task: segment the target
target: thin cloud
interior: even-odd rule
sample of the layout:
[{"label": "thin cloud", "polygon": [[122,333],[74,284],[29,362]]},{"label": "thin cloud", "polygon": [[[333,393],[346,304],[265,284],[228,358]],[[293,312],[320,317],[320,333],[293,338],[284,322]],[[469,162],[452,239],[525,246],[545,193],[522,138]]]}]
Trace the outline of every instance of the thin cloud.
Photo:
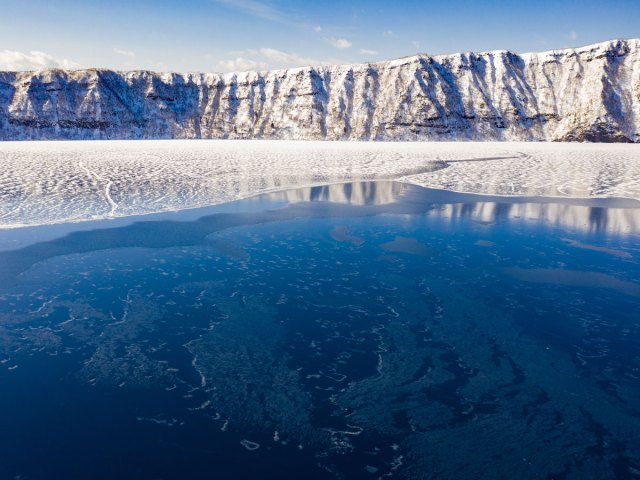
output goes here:
[{"label": "thin cloud", "polygon": [[257,55],[259,50],[255,49],[246,49],[244,50],[235,50],[228,52],[228,55],[233,56],[253,55]]},{"label": "thin cloud", "polygon": [[339,63],[336,59],[320,59],[302,56],[292,52],[289,52],[267,47],[256,49],[247,49],[240,51],[229,52],[229,56],[236,57],[219,61],[218,65],[226,72],[255,71],[261,71],[272,69],[311,66],[316,66],[331,65]]},{"label": "thin cloud", "polygon": [[315,29],[320,28],[301,21],[293,17],[288,13],[275,8],[268,3],[256,0],[209,0],[212,2],[224,7],[233,9],[254,17],[278,23],[292,27],[310,30],[321,31]]},{"label": "thin cloud", "polygon": [[248,71],[257,70],[265,70],[269,65],[265,62],[239,57],[235,59],[225,60],[220,61],[219,64],[225,71],[230,72]]},{"label": "thin cloud", "polygon": [[360,54],[367,55],[377,55],[378,53],[378,51],[370,49],[361,48],[359,51]]},{"label": "thin cloud", "polygon": [[394,32],[391,30],[387,30],[382,32],[383,37],[390,37],[394,36]]},{"label": "thin cloud", "polygon": [[285,18],[283,14],[269,5],[265,3],[253,0],[211,0],[215,3],[238,10],[239,10],[252,16],[268,20],[285,23]]},{"label": "thin cloud", "polygon": [[300,56],[294,53],[290,53],[271,48],[260,48],[260,54],[269,59],[278,63],[293,66],[316,65],[325,64],[326,62],[312,58]]},{"label": "thin cloud", "polygon": [[136,54],[132,51],[123,50],[121,49],[115,48],[114,47],[113,52],[119,55],[124,56],[131,59],[135,59],[136,58]]},{"label": "thin cloud", "polygon": [[322,31],[322,27],[320,26],[316,26],[312,29],[316,32],[320,32]]},{"label": "thin cloud", "polygon": [[67,59],[59,59],[46,53],[38,51],[32,51],[25,53],[17,51],[4,50],[0,52],[0,70],[9,71],[27,71],[47,69],[51,68],[70,69],[78,68],[78,64]]},{"label": "thin cloud", "polygon": [[570,40],[576,40],[577,38],[578,37],[576,32],[575,31],[571,31],[568,36]]},{"label": "thin cloud", "polygon": [[335,48],[342,49],[346,49],[351,47],[352,43],[346,39],[342,38],[335,38],[331,37],[330,42]]}]

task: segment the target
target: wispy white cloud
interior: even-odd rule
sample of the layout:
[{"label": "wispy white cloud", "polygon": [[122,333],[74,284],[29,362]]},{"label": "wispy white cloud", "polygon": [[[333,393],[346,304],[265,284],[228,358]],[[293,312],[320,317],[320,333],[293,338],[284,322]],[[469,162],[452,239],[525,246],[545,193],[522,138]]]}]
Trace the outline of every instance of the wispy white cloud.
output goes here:
[{"label": "wispy white cloud", "polygon": [[237,50],[229,51],[228,54],[232,56],[255,55],[259,54],[257,49],[245,49],[243,50]]},{"label": "wispy white cloud", "polygon": [[382,32],[382,35],[385,37],[391,37],[395,35],[393,31],[391,30],[386,30]]},{"label": "wispy white cloud", "polygon": [[352,43],[346,39],[342,38],[335,38],[331,37],[330,42],[335,48],[342,49],[346,49],[351,47]]},{"label": "wispy white cloud", "polygon": [[359,51],[360,54],[367,55],[377,55],[378,53],[378,51],[370,49],[361,48]]},{"label": "wispy white cloud", "polygon": [[220,61],[219,64],[225,71],[232,72],[246,71],[257,70],[263,70],[267,68],[268,64],[262,61],[247,59],[242,57],[238,57],[234,59],[224,60]]},{"label": "wispy white cloud", "polygon": [[292,66],[297,66],[316,65],[325,64],[326,62],[313,58],[300,56],[294,53],[290,53],[271,48],[260,48],[260,54],[267,58],[280,64]]},{"label": "wispy white cloud", "polygon": [[11,71],[21,71],[40,70],[50,68],[56,68],[69,69],[78,68],[78,64],[67,59],[59,59],[46,53],[38,51],[32,51],[25,53],[17,51],[4,50],[0,52],[0,70]]},{"label": "wispy white cloud", "polygon": [[156,71],[159,72],[169,72],[170,70],[169,66],[167,63],[163,62],[152,62],[151,64],[151,68]]},{"label": "wispy white cloud", "polygon": [[289,52],[267,47],[256,49],[248,49],[237,51],[229,52],[229,55],[235,57],[219,61],[218,64],[224,71],[231,72],[261,70],[296,67],[308,66],[331,65],[339,62],[335,59],[321,59],[303,56],[292,52]]},{"label": "wispy white cloud", "polygon": [[267,1],[255,0],[208,0],[217,5],[235,10],[254,17],[282,24],[291,27],[304,30],[318,32],[324,31],[322,27],[297,16],[289,11],[276,8],[272,4]]},{"label": "wispy white cloud", "polygon": [[572,40],[576,40],[578,36],[576,32],[575,31],[571,31],[568,36],[569,39]]},{"label": "wispy white cloud", "polygon": [[132,51],[124,50],[117,48],[113,48],[113,52],[119,55],[124,56],[131,59],[135,59],[136,58],[136,54]]},{"label": "wispy white cloud", "polygon": [[254,0],[212,0],[214,3],[235,9],[256,17],[278,22],[286,22],[285,16],[280,12],[266,3]]}]

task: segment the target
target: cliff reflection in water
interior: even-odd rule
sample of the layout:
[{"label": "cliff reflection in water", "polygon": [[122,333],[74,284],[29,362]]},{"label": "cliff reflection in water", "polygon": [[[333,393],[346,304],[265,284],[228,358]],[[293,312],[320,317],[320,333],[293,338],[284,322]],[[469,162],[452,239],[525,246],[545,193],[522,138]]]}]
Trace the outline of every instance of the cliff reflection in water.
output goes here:
[{"label": "cliff reflection in water", "polygon": [[392,181],[366,181],[316,186],[303,188],[270,194],[270,198],[276,201],[285,201],[289,203],[312,202],[326,202],[355,205],[384,205],[393,203],[398,201],[402,194],[410,188],[416,188],[409,185]]},{"label": "cliff reflection in water", "polygon": [[519,219],[537,221],[542,221],[557,227],[585,232],[617,234],[635,234],[640,233],[640,208],[612,208],[608,207],[550,203],[519,203],[477,202],[470,203],[445,204],[429,211],[429,215],[447,218],[453,223],[464,218],[483,223],[492,223],[506,219]]},{"label": "cliff reflection in water", "polygon": [[[640,202],[633,200],[599,199],[571,199],[524,197],[492,197],[430,189],[391,181],[373,181],[319,186],[265,194],[224,206],[215,206],[205,211],[198,211],[199,217],[188,211],[113,227],[108,221],[93,225],[94,230],[86,230],[79,224],[67,224],[63,228],[43,226],[36,229],[0,231],[0,244],[10,245],[14,242],[23,247],[0,253],[0,283],[14,283],[18,275],[37,263],[52,257],[97,250],[127,247],[162,248],[203,244],[212,233],[240,226],[326,216],[341,217],[353,217],[386,214],[411,217],[424,216],[446,222],[454,226],[469,220],[483,224],[524,222],[543,223],[576,232],[612,235],[640,234]],[[339,208],[325,207],[336,204]],[[32,241],[38,238],[46,239],[42,241]]]},{"label": "cliff reflection in water", "polygon": [[385,213],[426,213],[431,216],[450,219],[452,223],[464,218],[488,224],[507,219],[541,221],[559,227],[586,232],[615,234],[640,233],[640,203],[634,200],[545,198],[535,197],[499,197],[464,194],[425,188],[392,181],[363,181],[310,187],[268,194],[268,200],[293,204],[305,202],[327,202],[360,206],[382,206]]}]

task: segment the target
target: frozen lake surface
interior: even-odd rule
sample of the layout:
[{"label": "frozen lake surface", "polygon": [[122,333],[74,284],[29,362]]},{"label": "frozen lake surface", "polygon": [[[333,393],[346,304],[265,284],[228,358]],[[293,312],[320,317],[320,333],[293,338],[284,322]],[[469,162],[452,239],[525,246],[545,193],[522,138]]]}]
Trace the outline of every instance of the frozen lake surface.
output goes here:
[{"label": "frozen lake surface", "polygon": [[640,201],[519,198],[459,194],[386,181],[312,187],[269,194],[206,209],[116,220],[0,230],[0,432],[0,470],[6,478],[147,480],[160,478],[315,479],[550,478],[602,480],[636,478],[640,467]]},{"label": "frozen lake surface", "polygon": [[454,143],[328,142],[201,140],[161,140],[147,141],[0,142],[0,228],[129,216],[213,205],[270,191],[337,182],[388,179],[434,188],[488,194],[575,197],[620,197],[640,199],[640,150],[637,145],[591,144],[468,142]]}]

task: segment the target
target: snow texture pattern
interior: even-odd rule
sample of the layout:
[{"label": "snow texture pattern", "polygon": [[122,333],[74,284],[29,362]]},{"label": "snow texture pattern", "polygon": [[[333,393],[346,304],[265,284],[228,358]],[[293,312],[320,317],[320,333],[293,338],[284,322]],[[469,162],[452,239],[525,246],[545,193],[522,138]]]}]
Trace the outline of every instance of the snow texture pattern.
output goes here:
[{"label": "snow texture pattern", "polygon": [[0,140],[49,139],[248,139],[421,140],[640,142],[640,39],[610,41],[580,48],[523,54],[500,51],[433,56],[421,55],[377,63],[228,74],[183,74],[142,71],[122,72],[103,70],[47,70],[32,72],[0,72]]}]

